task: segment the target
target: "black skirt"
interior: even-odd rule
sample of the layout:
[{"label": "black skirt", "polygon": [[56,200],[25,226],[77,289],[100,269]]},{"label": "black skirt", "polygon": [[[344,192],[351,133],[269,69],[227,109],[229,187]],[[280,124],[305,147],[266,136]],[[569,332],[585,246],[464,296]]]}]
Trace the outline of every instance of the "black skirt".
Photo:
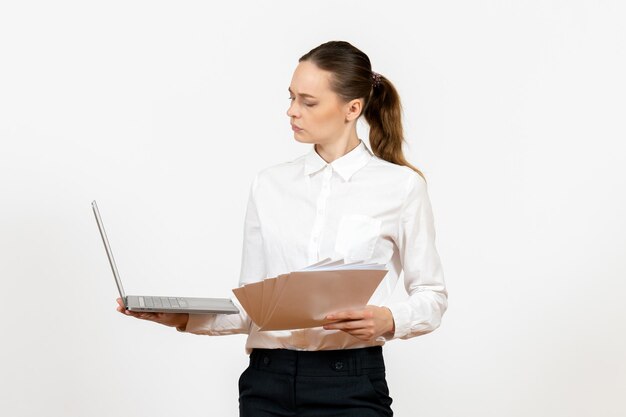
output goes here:
[{"label": "black skirt", "polygon": [[239,377],[239,403],[240,417],[255,417],[278,416],[319,417],[329,416],[338,417],[364,417],[393,416],[390,406],[392,402],[386,380],[385,367],[381,346],[354,349],[307,351],[300,351],[285,349],[252,349],[249,365]]}]

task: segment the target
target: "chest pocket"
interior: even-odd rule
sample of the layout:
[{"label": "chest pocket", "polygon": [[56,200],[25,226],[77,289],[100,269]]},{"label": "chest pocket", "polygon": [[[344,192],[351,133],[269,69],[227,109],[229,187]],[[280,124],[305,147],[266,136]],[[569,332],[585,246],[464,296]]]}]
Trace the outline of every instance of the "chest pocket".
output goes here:
[{"label": "chest pocket", "polygon": [[349,214],[341,217],[339,222],[334,249],[337,255],[343,256],[346,262],[358,261],[361,260],[366,261],[370,259],[372,255],[379,236],[382,220],[362,214]]}]

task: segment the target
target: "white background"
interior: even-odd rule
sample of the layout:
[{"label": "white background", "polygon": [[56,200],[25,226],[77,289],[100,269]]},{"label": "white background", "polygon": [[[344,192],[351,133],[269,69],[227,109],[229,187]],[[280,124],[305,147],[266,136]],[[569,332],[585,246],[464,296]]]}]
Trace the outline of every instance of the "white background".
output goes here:
[{"label": "white background", "polygon": [[[303,155],[311,146],[295,142],[286,115],[290,78],[300,56],[326,40],[347,40],[368,54],[375,69],[396,84],[403,101],[407,159],[426,174],[436,222],[438,246],[450,295],[442,326],[427,336],[390,342],[384,347],[394,411],[398,416],[619,417],[626,415],[626,264],[624,116],[626,112],[626,8],[621,1],[432,1],[384,3],[380,1],[167,2],[126,0],[102,2],[3,2],[0,8],[0,269],[1,284],[0,413],[5,416],[237,416],[237,379],[247,364],[244,335],[216,337],[191,335],[123,316],[115,311],[116,290],[90,205],[96,198],[128,293],[229,296],[238,282],[245,204],[251,179],[259,169]],[[359,135],[367,141],[367,125],[359,125]]]}]

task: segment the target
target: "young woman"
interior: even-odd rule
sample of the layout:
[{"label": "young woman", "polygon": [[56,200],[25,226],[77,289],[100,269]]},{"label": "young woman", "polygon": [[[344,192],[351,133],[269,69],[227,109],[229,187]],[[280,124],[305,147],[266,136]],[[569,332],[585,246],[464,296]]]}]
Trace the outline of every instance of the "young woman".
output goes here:
[{"label": "young woman", "polygon": [[[124,314],[174,327],[181,331],[208,335],[247,334],[246,351],[250,356],[250,363],[239,379],[239,407],[241,417],[286,416],[393,416],[381,346],[388,340],[413,338],[437,329],[447,308],[447,295],[441,263],[435,245],[434,220],[425,180],[421,172],[406,161],[402,151],[401,105],[397,91],[388,79],[372,70],[368,56],[348,42],[332,41],[318,46],[300,58],[289,87],[290,105],[287,112],[296,141],[313,145],[309,152],[293,160],[266,168],[258,172],[251,185],[244,226],[244,241],[239,285],[258,281],[307,266],[327,257],[343,258],[347,261],[363,260],[386,264],[389,271],[365,308],[336,312],[328,316],[329,324],[322,327],[284,331],[260,331],[241,307],[239,315],[197,314],[134,313],[118,308]],[[391,303],[390,297],[402,270],[408,299]],[[356,122],[363,114],[370,127],[369,140],[371,151],[357,135]]]}]

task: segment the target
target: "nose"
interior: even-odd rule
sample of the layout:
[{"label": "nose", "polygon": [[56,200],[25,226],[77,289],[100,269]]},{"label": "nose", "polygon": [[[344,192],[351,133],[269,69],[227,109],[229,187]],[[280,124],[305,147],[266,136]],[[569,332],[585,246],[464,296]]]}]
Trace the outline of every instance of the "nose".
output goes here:
[{"label": "nose", "polygon": [[293,104],[295,104],[295,100],[291,102],[288,108],[286,113],[288,117],[292,118],[298,118],[299,116],[299,112],[297,111],[297,107]]}]

